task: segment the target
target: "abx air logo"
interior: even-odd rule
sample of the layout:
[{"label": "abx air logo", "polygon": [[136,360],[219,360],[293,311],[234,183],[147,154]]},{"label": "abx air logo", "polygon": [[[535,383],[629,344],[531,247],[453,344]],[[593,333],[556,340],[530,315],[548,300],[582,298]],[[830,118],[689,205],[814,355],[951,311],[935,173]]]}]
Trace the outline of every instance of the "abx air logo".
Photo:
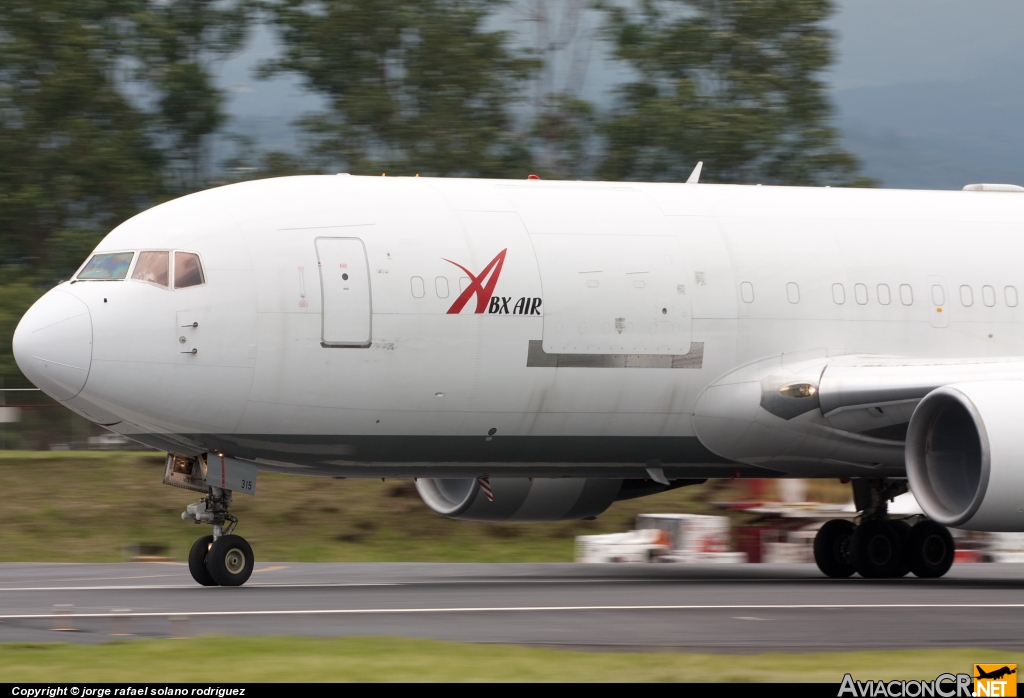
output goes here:
[{"label": "abx air logo", "polygon": [[542,302],[540,297],[508,297],[493,295],[503,267],[507,251],[506,247],[478,274],[473,274],[470,270],[455,261],[444,259],[461,269],[469,278],[470,282],[448,310],[446,314],[459,314],[475,295],[476,301],[475,314],[536,315],[541,315],[540,307]]}]

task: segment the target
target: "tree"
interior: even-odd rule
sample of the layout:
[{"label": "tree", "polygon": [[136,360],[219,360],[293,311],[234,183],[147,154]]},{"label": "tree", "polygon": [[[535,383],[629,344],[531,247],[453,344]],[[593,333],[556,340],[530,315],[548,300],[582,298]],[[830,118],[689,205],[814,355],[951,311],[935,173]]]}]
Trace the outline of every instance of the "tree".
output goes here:
[{"label": "tree", "polygon": [[220,89],[216,87],[209,69],[209,62],[229,55],[240,49],[247,35],[252,8],[247,0],[175,0],[171,2],[148,2],[131,17],[134,26],[132,50],[138,66],[136,74],[155,94],[160,119],[159,126],[165,137],[164,149],[173,165],[179,189],[190,190],[202,187],[209,177],[208,138],[225,124],[227,117],[223,110],[224,97]]},{"label": "tree", "polygon": [[284,43],[283,57],[264,66],[263,75],[292,71],[302,76],[309,88],[330,100],[330,111],[306,118],[301,125],[316,144],[311,151],[354,172],[375,173],[385,171],[462,176],[526,176],[529,158],[525,137],[515,134],[509,106],[518,100],[522,84],[537,64],[528,57],[514,57],[507,46],[507,33],[482,28],[498,0],[282,0],[265,5]]},{"label": "tree", "polygon": [[6,0],[0,4],[0,309],[0,376],[8,377],[7,386],[24,385],[11,357],[10,339],[20,315],[52,284],[75,270],[105,233],[130,216],[165,199],[205,185],[204,177],[182,177],[180,163],[187,162],[194,174],[205,150],[203,141],[224,122],[220,93],[213,84],[206,62],[236,49],[244,36],[248,14],[243,0]]},{"label": "tree", "polygon": [[[82,260],[80,255],[69,263],[67,248],[48,244],[59,233],[58,243],[71,244],[75,253],[85,254],[104,232],[124,219],[174,193],[201,188],[205,183],[198,169],[206,150],[204,140],[223,124],[222,95],[214,85],[205,62],[238,49],[245,35],[249,13],[244,0],[10,0],[0,4],[0,231],[0,260],[31,259],[33,268],[50,268],[56,274],[68,273]],[[169,167],[186,161],[192,176],[182,179]]]},{"label": "tree", "polygon": [[858,161],[840,147],[837,131],[830,125],[831,109],[820,75],[832,62],[831,34],[822,24],[833,12],[833,0],[644,0],[636,5],[606,5],[615,57],[628,63],[639,77],[618,89],[618,105],[602,127],[607,149],[600,170],[604,178],[617,179],[684,180],[698,160],[704,160],[705,178],[723,182],[755,182],[789,184],[866,184],[871,181],[856,176]]},{"label": "tree", "polygon": [[137,211],[159,190],[163,157],[154,143],[145,113],[122,93],[117,82],[124,59],[125,19],[135,7],[133,2],[111,3],[86,0],[9,0],[0,5],[0,232],[0,256],[5,260],[31,258],[37,267],[50,261],[46,241],[56,231],[71,229],[103,230]]},{"label": "tree", "polygon": [[597,156],[595,143],[599,121],[593,103],[563,93],[548,96],[542,109],[534,116],[531,133],[537,144],[537,170],[545,176],[555,179],[585,179],[593,175],[593,162]]}]

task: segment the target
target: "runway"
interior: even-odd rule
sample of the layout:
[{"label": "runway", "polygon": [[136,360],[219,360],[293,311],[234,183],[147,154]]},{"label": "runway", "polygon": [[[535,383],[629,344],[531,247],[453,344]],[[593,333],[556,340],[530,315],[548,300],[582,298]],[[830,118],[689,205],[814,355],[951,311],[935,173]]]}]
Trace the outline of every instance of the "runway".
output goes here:
[{"label": "runway", "polygon": [[1024,647],[1024,564],[957,564],[944,579],[834,580],[822,577],[813,565],[579,565],[573,564],[259,563],[248,585],[240,588],[198,587],[182,563],[68,564],[0,563],[0,642],[39,641],[104,642],[120,638],[186,637],[204,634],[337,636],[386,635],[466,641],[613,649],[662,647],[707,651],[744,652],[943,647]]}]

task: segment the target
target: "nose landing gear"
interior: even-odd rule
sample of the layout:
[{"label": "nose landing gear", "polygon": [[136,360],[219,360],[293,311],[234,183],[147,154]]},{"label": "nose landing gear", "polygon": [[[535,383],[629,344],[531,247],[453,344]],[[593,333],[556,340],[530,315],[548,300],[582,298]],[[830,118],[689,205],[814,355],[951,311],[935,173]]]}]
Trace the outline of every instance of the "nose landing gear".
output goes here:
[{"label": "nose landing gear", "polygon": [[904,520],[888,520],[887,504],[889,500],[907,490],[905,481],[854,480],[855,504],[863,513],[860,525],[839,519],[826,522],[819,530],[814,543],[815,560],[820,570],[829,577],[839,578],[848,577],[855,572],[866,578],[894,578],[904,576],[910,572],[921,578],[934,578],[943,576],[951,567],[955,552],[952,537],[946,527],[929,520],[922,520],[912,527]]},{"label": "nose landing gear", "polygon": [[[188,506],[181,516],[183,520],[191,520],[197,524],[212,524],[214,534],[200,537],[191,548],[188,559],[190,572],[196,582],[204,586],[240,586],[248,580],[253,571],[254,559],[252,548],[244,538],[232,533],[239,520],[229,512],[232,501],[232,490],[222,485],[233,486],[248,494],[255,492],[255,467],[237,462],[225,463],[225,459],[210,461],[204,456],[191,457],[168,454],[163,483],[208,495]],[[222,486],[214,486],[210,482],[219,482]]]},{"label": "nose landing gear", "polygon": [[[245,539],[232,533],[239,520],[228,512],[232,501],[232,491],[211,486],[209,496],[187,507],[182,516],[183,520],[192,520],[196,523],[206,523],[214,525],[214,534],[199,538],[191,549],[189,557],[189,569],[195,581],[204,586],[240,586],[248,580],[253,571],[254,559],[252,548]],[[229,525],[224,528],[225,521]]]},{"label": "nose landing gear", "polygon": [[235,535],[224,535],[214,541],[206,557],[206,568],[213,579],[221,586],[240,586],[248,580],[253,570],[254,562],[252,548],[243,537]]},{"label": "nose landing gear", "polygon": [[214,579],[207,566],[207,558],[214,540],[212,535],[208,535],[200,538],[194,543],[190,551],[188,560],[189,570],[195,581],[203,586],[215,586],[219,583]]}]

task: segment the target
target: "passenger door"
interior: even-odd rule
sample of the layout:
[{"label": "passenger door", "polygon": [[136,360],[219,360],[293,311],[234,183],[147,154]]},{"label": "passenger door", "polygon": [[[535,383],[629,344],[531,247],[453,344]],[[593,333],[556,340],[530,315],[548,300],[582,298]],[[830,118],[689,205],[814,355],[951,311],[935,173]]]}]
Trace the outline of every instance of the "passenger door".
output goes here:
[{"label": "passenger door", "polygon": [[371,301],[368,263],[364,244],[359,238],[320,238],[315,240],[321,282],[322,304],[322,347],[369,347],[371,335]]}]

